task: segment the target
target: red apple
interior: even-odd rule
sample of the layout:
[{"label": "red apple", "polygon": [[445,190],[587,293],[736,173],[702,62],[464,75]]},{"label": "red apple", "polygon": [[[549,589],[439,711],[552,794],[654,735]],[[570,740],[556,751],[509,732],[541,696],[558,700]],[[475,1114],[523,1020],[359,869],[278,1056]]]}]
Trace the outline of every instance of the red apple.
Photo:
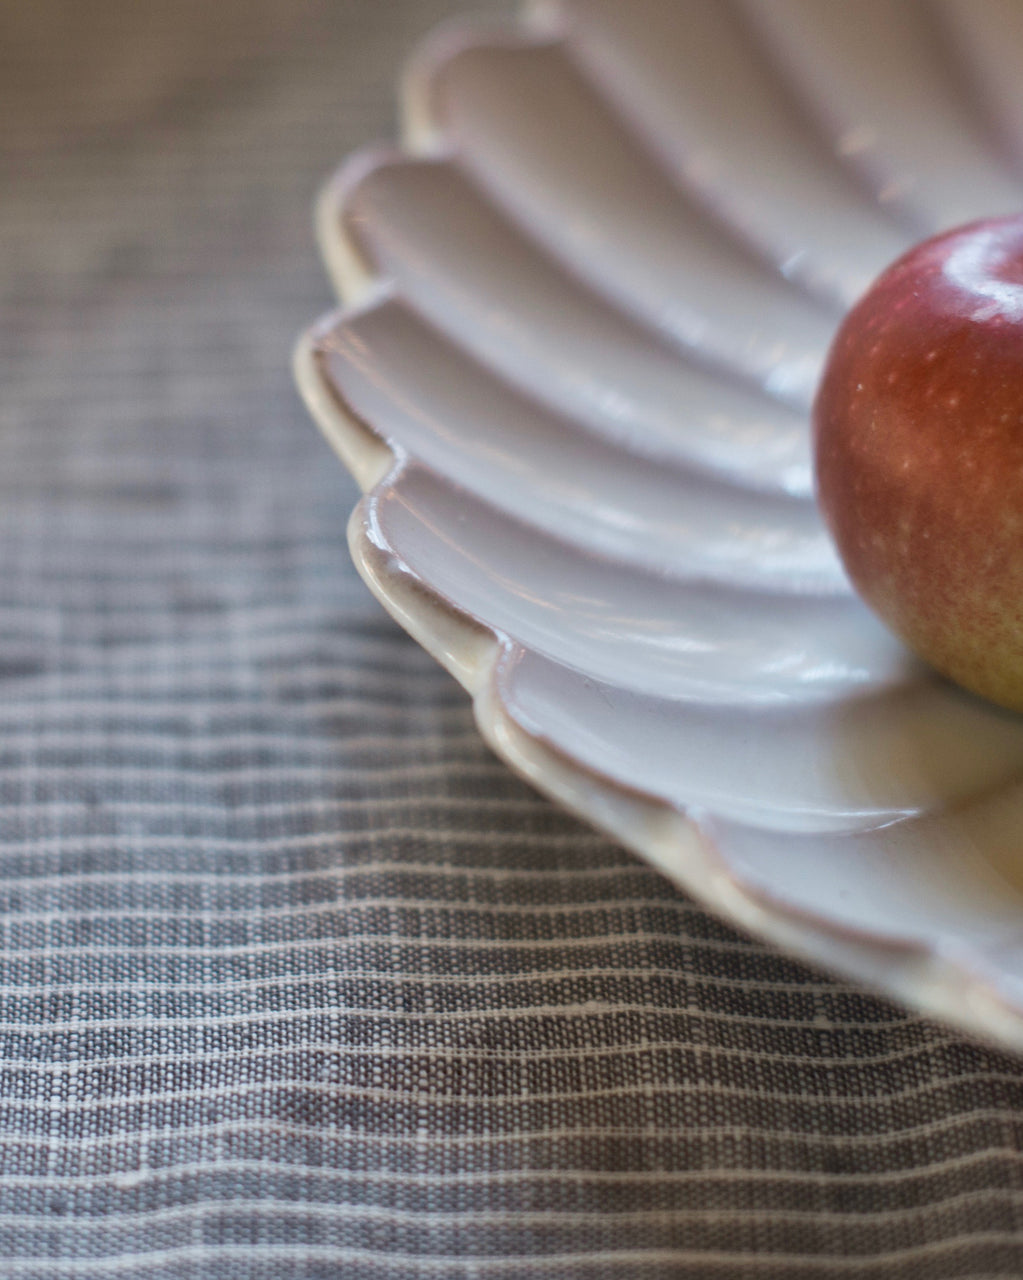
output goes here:
[{"label": "red apple", "polygon": [[851,580],[866,601],[918,654],[960,684],[1004,706],[1023,711],[1023,220],[1022,216],[973,223],[923,242],[894,263],[851,311],[834,340],[814,409],[816,469],[820,505]]}]

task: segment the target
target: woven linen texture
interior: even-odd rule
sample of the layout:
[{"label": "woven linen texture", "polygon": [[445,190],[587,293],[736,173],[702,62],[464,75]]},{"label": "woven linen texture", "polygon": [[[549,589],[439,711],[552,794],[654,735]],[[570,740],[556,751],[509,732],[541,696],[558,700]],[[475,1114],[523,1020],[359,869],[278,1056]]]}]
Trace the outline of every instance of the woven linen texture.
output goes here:
[{"label": "woven linen texture", "polygon": [[382,614],[349,565],[343,528],[356,492],[299,407],[287,364],[293,336],[330,303],[312,244],[309,209],[318,182],[353,145],[392,133],[392,80],[416,37],[455,7],[444,0],[0,3],[0,487],[0,1276],[17,1279],[428,1280],[850,1277],[935,1280],[1023,1275],[1023,1075],[1018,1064],[795,964],[714,921],[641,863],[554,809],[513,778],[480,744],[465,694]]}]

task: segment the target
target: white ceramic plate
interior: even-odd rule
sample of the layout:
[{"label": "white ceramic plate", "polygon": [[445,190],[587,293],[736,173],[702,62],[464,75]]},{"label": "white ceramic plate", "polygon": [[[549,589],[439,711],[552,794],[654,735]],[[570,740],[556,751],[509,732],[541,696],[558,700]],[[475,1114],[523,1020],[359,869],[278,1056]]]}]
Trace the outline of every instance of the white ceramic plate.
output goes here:
[{"label": "white ceramic plate", "polygon": [[891,257],[931,229],[1023,206],[1012,155],[1023,156],[1023,7],[1014,0],[857,0],[855,5],[806,0],[565,0],[533,6],[514,27],[464,23],[441,31],[414,60],[404,84],[405,145],[355,155],[327,187],[318,212],[322,248],[347,309],[323,319],[298,346],[298,378],[310,409],[366,493],[350,521],[352,554],[383,605],[473,694],[480,729],[499,756],[548,794],[623,841],[724,917],[823,965],[854,976],[957,1025],[1023,1048],[1023,895],[1023,721],[960,693],[919,666],[853,598],[812,504],[806,409],[840,312]]}]

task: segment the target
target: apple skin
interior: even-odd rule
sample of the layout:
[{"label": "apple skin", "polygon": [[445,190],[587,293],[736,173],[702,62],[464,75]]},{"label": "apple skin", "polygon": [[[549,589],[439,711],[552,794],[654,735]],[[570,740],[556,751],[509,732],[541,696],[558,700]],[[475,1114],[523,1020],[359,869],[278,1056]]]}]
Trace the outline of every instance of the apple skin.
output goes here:
[{"label": "apple skin", "polygon": [[1023,711],[1023,216],[974,222],[921,243],[888,268],[847,316],[833,343],[814,407],[814,449],[819,504],[851,580],[865,601],[916,653],[959,684],[1005,707]]}]

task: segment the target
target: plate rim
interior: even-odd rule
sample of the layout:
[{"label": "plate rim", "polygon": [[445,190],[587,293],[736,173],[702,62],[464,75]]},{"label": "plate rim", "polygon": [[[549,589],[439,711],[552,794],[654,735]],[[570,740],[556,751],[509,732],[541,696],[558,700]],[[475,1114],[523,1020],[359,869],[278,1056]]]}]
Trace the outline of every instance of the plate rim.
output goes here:
[{"label": "plate rim", "polygon": [[318,356],[320,340],[341,321],[373,309],[395,293],[386,275],[369,260],[349,228],[347,197],[371,170],[389,163],[439,160],[449,154],[430,110],[432,75],[450,52],[494,34],[532,44],[551,40],[551,29],[536,18],[542,7],[527,1],[515,20],[453,18],[431,31],[409,57],[399,79],[400,143],[363,146],[347,157],[323,185],[315,203],[314,225],[320,255],[341,303],[300,334],[293,352],[293,377],[308,412],[363,493],[347,523],[348,546],[358,574],[389,615],[460,683],[471,698],[475,721],[486,744],[512,771],[554,802],[655,867],[692,898],[731,925],[841,979],[858,983],[921,1014],[1003,1048],[1023,1052],[1023,1012],[959,956],[946,954],[936,942],[861,929],[790,904],[740,877],[694,812],[593,769],[516,719],[501,693],[510,670],[525,649],[500,630],[469,613],[407,565],[379,532],[375,512],[381,496],[412,466],[425,466],[354,410],[321,372]]}]

